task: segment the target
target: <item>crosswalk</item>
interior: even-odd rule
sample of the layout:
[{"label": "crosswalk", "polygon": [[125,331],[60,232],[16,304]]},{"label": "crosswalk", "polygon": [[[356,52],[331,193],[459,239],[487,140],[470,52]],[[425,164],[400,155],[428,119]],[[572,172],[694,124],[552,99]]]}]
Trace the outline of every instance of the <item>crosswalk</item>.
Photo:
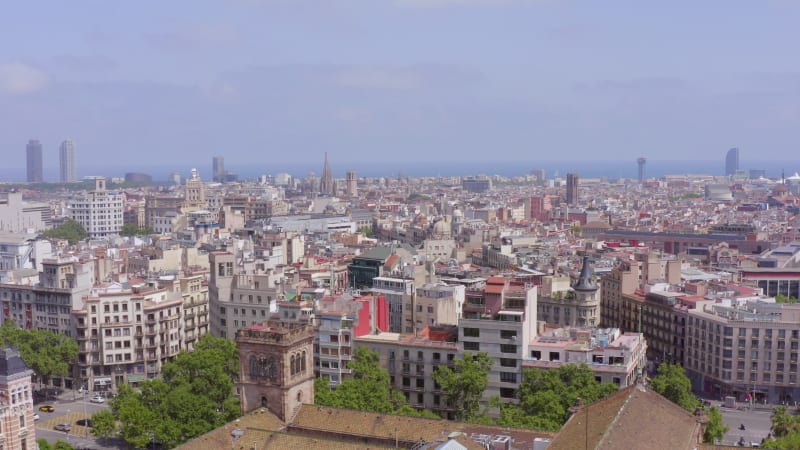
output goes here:
[{"label": "crosswalk", "polygon": [[80,436],[91,436],[91,429],[83,426],[77,425],[76,421],[85,418],[91,418],[91,415],[80,412],[71,412],[55,417],[48,419],[46,417],[47,413],[40,412],[41,419],[36,424],[36,428],[39,429],[54,430],[55,425],[62,423],[66,423],[70,424],[72,428],[69,434]]}]

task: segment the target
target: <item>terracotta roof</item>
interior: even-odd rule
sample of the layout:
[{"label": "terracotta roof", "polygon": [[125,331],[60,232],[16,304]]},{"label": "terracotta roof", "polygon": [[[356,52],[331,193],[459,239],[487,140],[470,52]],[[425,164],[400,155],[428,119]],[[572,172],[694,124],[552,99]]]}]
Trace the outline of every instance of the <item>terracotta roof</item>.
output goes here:
[{"label": "terracotta roof", "polygon": [[588,442],[588,448],[603,449],[693,449],[698,447],[701,428],[695,416],[656,393],[640,385],[633,385],[606,398],[584,407],[573,414],[549,446],[548,450],[584,448]]},{"label": "terracotta roof", "polygon": [[233,440],[231,433],[237,429],[241,430],[245,433],[237,440],[238,444],[248,444],[250,449],[255,436],[260,436],[258,430],[279,430],[283,425],[279,418],[270,412],[264,409],[259,409],[247,415],[246,415],[235,421],[213,430],[186,443],[178,448],[184,450],[203,450],[219,448],[229,448]]}]

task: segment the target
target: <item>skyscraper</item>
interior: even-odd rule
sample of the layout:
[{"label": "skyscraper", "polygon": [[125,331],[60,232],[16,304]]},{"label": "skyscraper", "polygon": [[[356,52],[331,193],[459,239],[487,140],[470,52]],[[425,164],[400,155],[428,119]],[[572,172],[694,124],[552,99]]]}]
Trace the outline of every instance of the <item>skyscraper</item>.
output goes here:
[{"label": "skyscraper", "polygon": [[218,182],[224,182],[226,177],[226,173],[224,167],[224,157],[220,156],[216,156],[212,158],[212,165],[213,181]]},{"label": "skyscraper", "polygon": [[735,175],[739,168],[739,148],[732,148],[726,153],[725,164],[725,175],[730,176]]},{"label": "skyscraper", "polygon": [[60,170],[60,181],[63,183],[69,183],[77,181],[75,162],[75,146],[72,140],[66,140],[61,143],[59,150]]},{"label": "skyscraper", "polygon": [[638,180],[639,184],[642,184],[644,180],[645,174],[646,158],[644,157],[640,157],[637,159],[638,171]]},{"label": "skyscraper", "polygon": [[27,169],[27,182],[43,182],[42,146],[39,140],[30,139],[26,147]]},{"label": "skyscraper", "polygon": [[332,176],[331,170],[328,161],[326,151],[325,155],[324,164],[322,175],[320,181],[320,187],[319,192],[322,194],[326,194],[331,195],[335,194],[335,189]]},{"label": "skyscraper", "polygon": [[568,173],[566,176],[566,200],[568,205],[575,205],[578,200],[578,189],[579,179],[578,174],[572,173]]}]

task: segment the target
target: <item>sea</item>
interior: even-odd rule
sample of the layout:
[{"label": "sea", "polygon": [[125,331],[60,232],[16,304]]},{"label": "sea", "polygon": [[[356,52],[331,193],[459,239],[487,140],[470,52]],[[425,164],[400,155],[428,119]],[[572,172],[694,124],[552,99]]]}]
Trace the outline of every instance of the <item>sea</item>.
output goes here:
[{"label": "sea", "polygon": [[[530,174],[535,170],[544,169],[547,178],[563,177],[568,173],[575,173],[584,178],[596,178],[605,177],[610,179],[629,178],[638,178],[638,166],[636,161],[544,161],[540,160],[514,161],[457,161],[404,161],[390,162],[356,161],[341,163],[329,161],[334,178],[344,178],[347,171],[355,171],[358,177],[443,177],[481,175],[513,177]],[[149,174],[155,182],[167,181],[172,173],[177,173],[186,178],[195,167],[203,179],[208,180],[212,178],[211,160],[206,164],[177,164],[120,166],[115,164],[78,166],[78,178],[87,176],[124,177],[125,173],[134,172]],[[225,171],[236,174],[239,179],[254,179],[264,175],[287,173],[296,178],[303,178],[312,173],[318,176],[322,173],[322,161],[286,162],[242,164],[228,164],[226,160]],[[724,160],[648,160],[645,166],[645,178],[657,178],[667,175],[724,175]],[[800,171],[800,160],[768,161],[755,161],[741,160],[739,169],[747,173],[751,170],[763,171],[766,177],[777,179],[784,174],[788,177]],[[25,169],[0,167],[0,182],[19,182],[25,180]],[[58,168],[46,167],[44,171],[45,181],[58,181]]]}]

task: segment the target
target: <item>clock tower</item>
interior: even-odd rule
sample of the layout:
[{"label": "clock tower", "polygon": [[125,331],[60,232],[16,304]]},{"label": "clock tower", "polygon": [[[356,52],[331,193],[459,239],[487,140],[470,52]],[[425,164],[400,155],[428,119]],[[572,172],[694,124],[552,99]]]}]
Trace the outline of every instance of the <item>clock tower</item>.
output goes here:
[{"label": "clock tower", "polygon": [[314,330],[312,325],[305,323],[270,321],[242,329],[237,332],[236,339],[240,362],[239,379],[238,385],[240,393],[242,413],[245,414],[263,406],[285,422],[291,420],[301,404],[314,402],[314,379],[313,352]]}]

